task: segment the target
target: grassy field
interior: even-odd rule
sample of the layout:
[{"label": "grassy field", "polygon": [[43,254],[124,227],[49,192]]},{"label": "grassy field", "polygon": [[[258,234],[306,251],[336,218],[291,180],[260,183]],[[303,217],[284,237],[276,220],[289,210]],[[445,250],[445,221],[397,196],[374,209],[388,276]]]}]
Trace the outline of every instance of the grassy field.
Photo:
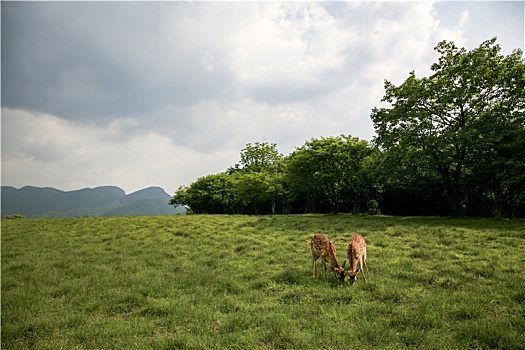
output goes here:
[{"label": "grassy field", "polygon": [[[477,348],[523,349],[525,338],[525,221],[332,215],[260,216],[188,216],[12,220],[2,220],[1,349],[303,349],[394,348],[450,349]],[[353,286],[338,283],[334,277],[313,279],[309,241],[316,231],[325,234],[336,244],[340,264],[346,257],[346,246],[352,234],[359,233],[367,239],[369,279],[366,283],[360,275]]]}]

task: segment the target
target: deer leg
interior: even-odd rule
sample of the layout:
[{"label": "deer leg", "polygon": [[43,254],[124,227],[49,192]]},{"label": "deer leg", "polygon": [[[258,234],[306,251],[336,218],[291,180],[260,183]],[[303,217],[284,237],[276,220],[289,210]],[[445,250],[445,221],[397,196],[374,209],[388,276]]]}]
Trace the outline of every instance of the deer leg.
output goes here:
[{"label": "deer leg", "polygon": [[324,259],[322,260],[324,272],[324,278],[326,281],[326,273],[327,269],[326,265],[326,261]]},{"label": "deer leg", "polygon": [[317,275],[317,260],[314,256],[313,261],[313,277],[314,279]]},{"label": "deer leg", "polygon": [[369,272],[366,262],[366,256],[367,258],[366,249],[365,247],[363,259],[364,265],[367,271],[367,273]]},{"label": "deer leg", "polygon": [[[366,282],[367,280],[366,275],[365,275],[363,267],[363,258],[361,258],[360,263],[360,267],[361,273],[362,273],[365,280]],[[366,262],[365,265],[366,267]],[[368,270],[367,271],[368,273]]]}]

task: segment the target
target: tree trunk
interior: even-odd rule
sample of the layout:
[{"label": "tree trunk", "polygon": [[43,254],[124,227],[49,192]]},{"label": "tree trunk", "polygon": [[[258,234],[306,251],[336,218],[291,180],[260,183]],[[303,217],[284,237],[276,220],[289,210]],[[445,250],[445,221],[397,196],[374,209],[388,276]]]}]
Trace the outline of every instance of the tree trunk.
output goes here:
[{"label": "tree trunk", "polygon": [[438,171],[442,178],[446,194],[449,201],[450,209],[450,216],[456,217],[463,216],[464,212],[462,207],[461,202],[460,177],[462,165],[458,163],[452,177],[449,170],[446,166],[442,165],[438,165]]}]

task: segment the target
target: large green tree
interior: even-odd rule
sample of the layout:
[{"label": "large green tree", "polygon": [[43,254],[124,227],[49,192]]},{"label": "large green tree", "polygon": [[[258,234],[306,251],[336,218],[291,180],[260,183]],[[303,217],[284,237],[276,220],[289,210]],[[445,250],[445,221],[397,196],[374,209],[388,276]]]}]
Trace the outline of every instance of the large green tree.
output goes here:
[{"label": "large green tree", "polygon": [[288,185],[294,195],[295,199],[302,198],[306,200],[312,211],[316,211],[316,207],[321,204],[327,203],[333,213],[338,213],[342,203],[347,203],[351,206],[353,211],[360,211],[360,205],[363,193],[366,187],[363,183],[363,161],[372,151],[367,141],[349,136],[342,135],[338,137],[327,137],[308,141],[289,156],[286,167],[286,176]]},{"label": "large green tree", "polygon": [[184,205],[188,207],[196,214],[234,214],[238,213],[238,205],[239,201],[237,197],[234,177],[224,173],[212,174],[200,178],[188,186],[181,186],[170,201],[169,205]]},{"label": "large green tree", "polygon": [[240,165],[228,169],[229,173],[235,176],[237,181],[236,190],[243,209],[243,213],[256,214],[267,213],[271,210],[271,214],[275,214],[277,202],[282,201],[284,196],[284,188],[282,184],[283,157],[279,152],[275,143],[257,142],[254,144],[248,143],[245,148],[241,150],[240,159]]},{"label": "large green tree", "polygon": [[236,193],[242,207],[242,212],[248,214],[265,214],[270,213],[275,214],[276,210],[276,202],[282,201],[284,193],[282,182],[282,176],[280,173],[260,172],[238,172],[233,175],[236,180]]},{"label": "large green tree", "polygon": [[195,213],[204,213],[217,214],[221,213],[230,214],[234,213],[243,214],[262,214],[275,213],[277,203],[284,200],[284,191],[282,169],[281,165],[282,157],[279,153],[275,144],[261,143],[257,142],[255,145],[249,144],[241,151],[241,165],[229,168],[226,173],[213,174],[199,178],[188,186],[181,186],[170,201],[171,205],[186,205]]},{"label": "large green tree", "polygon": [[283,158],[279,152],[275,143],[257,142],[253,145],[249,142],[241,152],[240,157],[241,169],[248,171],[253,171],[257,172],[266,171],[275,171]]},{"label": "large green tree", "polygon": [[[385,95],[382,100],[392,106],[383,108],[374,108],[371,115],[377,135],[375,143],[398,158],[397,162],[434,171],[438,175],[449,202],[451,215],[462,215],[467,205],[466,182],[469,176],[483,168],[485,172],[482,193],[486,192],[491,185],[495,196],[512,197],[498,200],[505,202],[517,201],[523,188],[523,180],[518,173],[522,170],[519,159],[524,153],[518,149],[523,143],[516,139],[523,138],[525,68],[521,50],[516,50],[508,56],[501,55],[495,38],[484,42],[472,51],[456,47],[453,42],[440,42],[435,49],[440,55],[439,61],[431,66],[433,73],[430,77],[419,78],[411,71],[407,80],[398,86],[385,80]],[[521,156],[517,156],[508,152],[517,151]],[[504,133],[496,137],[494,130]],[[488,146],[487,140],[493,141],[493,146]],[[497,148],[501,151],[491,152]]]}]

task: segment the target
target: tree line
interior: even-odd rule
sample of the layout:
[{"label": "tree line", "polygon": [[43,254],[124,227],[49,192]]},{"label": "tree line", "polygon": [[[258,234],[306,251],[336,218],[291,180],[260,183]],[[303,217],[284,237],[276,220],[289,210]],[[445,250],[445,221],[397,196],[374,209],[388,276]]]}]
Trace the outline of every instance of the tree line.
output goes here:
[{"label": "tree line", "polygon": [[240,155],[240,162],[222,173],[203,176],[188,186],[181,186],[170,201],[172,205],[185,205],[195,213],[255,214],[294,213],[335,213],[344,212],[398,215],[436,215],[494,217],[525,217],[525,63],[521,50],[517,49],[505,57],[494,37],[471,51],[457,47],[453,42],[441,41],[435,49],[441,56],[431,67],[432,75],[418,79],[413,71],[399,87],[385,80],[385,95],[381,101],[389,106],[372,109],[371,116],[376,135],[371,142],[347,135],[311,139],[287,156],[280,154],[275,143],[248,143]]}]

